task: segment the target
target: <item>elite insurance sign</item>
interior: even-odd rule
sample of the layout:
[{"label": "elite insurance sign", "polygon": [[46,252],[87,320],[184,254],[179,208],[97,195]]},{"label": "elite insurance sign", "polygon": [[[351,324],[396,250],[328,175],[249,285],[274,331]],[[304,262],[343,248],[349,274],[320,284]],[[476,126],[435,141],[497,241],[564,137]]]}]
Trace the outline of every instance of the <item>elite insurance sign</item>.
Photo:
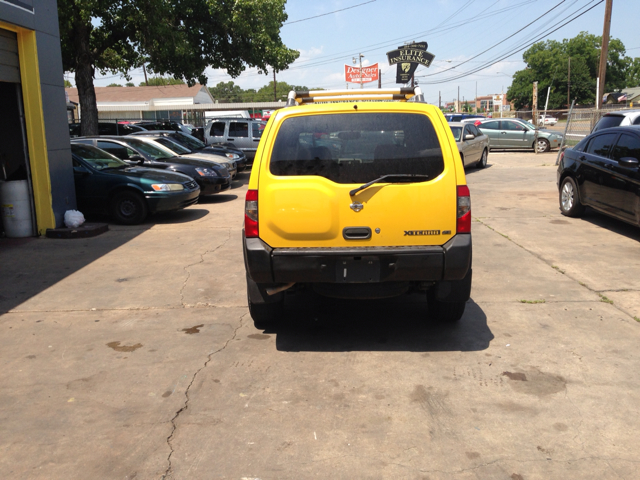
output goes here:
[{"label": "elite insurance sign", "polygon": [[419,65],[429,67],[436,56],[427,51],[428,46],[427,42],[418,42],[399,47],[395,50],[386,53],[390,65],[397,64],[397,74],[396,83],[408,83]]},{"label": "elite insurance sign", "polygon": [[352,66],[345,64],[345,79],[347,83],[365,83],[378,81],[379,75],[379,70],[378,63],[368,66],[362,68],[362,78],[359,67]]}]

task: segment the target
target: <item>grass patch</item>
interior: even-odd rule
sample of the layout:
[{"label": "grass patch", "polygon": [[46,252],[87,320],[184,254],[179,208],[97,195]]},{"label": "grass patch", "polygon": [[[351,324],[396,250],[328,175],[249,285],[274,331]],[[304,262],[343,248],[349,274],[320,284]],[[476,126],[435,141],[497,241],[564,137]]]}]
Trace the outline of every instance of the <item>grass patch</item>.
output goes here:
[{"label": "grass patch", "polygon": [[634,318],[633,316],[634,320],[640,323],[640,318],[634,316]]},{"label": "grass patch", "polygon": [[553,268],[559,272],[563,274],[565,274],[565,271],[560,269],[558,266],[552,265],[552,269]]},{"label": "grass patch", "polygon": [[519,300],[520,303],[531,304],[542,304],[546,303],[546,301],[545,299],[539,300],[530,300],[523,299]]},{"label": "grass patch", "polygon": [[614,302],[606,297],[605,295],[599,294],[601,300],[599,301],[606,303],[613,304]]},{"label": "grass patch", "polygon": [[581,282],[578,283],[583,287],[586,287],[587,285],[585,283]]}]

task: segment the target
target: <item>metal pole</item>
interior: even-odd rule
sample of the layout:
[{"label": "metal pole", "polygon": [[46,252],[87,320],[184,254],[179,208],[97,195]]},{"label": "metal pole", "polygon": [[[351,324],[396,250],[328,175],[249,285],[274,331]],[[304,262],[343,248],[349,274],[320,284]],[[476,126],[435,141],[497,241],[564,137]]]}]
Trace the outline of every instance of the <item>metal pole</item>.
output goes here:
[{"label": "metal pole", "polygon": [[568,114],[564,132],[560,147],[556,161],[556,165],[560,164],[559,163],[560,156],[563,150],[564,144],[565,146],[565,141],[569,126],[571,120],[571,116],[573,108],[574,108],[575,100],[572,103]]},{"label": "metal pole", "polygon": [[570,97],[570,58],[569,56],[568,63],[568,80],[567,87],[568,91],[567,92],[567,104],[568,106],[571,102]]},{"label": "metal pole", "polygon": [[550,88],[552,87],[548,87],[547,95],[545,103],[545,107],[544,112],[542,119],[542,122],[544,128],[544,122],[546,117],[548,104],[550,92]]},{"label": "metal pole", "polygon": [[359,57],[359,62],[360,80],[360,85],[361,89],[363,88],[362,75],[362,58],[363,56],[360,52]]},{"label": "metal pole", "polygon": [[277,102],[277,97],[276,80],[276,72],[274,68],[273,72],[274,90],[274,102]]},{"label": "metal pole", "polygon": [[[533,122],[534,126],[537,122],[538,112],[537,106],[538,100],[538,81],[533,82],[533,87],[532,110]],[[538,154],[537,142],[538,140],[538,128],[536,128],[534,135],[534,154]]]},{"label": "metal pole", "polygon": [[605,13],[603,30],[602,43],[599,66],[599,92],[598,97],[596,100],[596,108],[601,108],[602,104],[602,96],[605,92],[605,82],[607,63],[611,19],[612,9],[612,0],[606,0]]},{"label": "metal pole", "polygon": [[456,107],[456,112],[459,113],[460,105],[460,99],[459,101],[460,93],[460,88],[458,85],[458,91]]},{"label": "metal pole", "polygon": [[381,79],[382,73],[380,69],[378,69],[378,78],[379,76],[378,83],[378,88],[381,89]]}]

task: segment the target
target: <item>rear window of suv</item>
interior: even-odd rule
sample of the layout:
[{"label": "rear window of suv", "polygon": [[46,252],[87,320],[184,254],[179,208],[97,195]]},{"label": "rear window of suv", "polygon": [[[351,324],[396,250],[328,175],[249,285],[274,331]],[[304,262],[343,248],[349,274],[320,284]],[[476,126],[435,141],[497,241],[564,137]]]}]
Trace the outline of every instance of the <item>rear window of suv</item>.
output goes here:
[{"label": "rear window of suv", "polygon": [[620,125],[624,117],[619,115],[604,115],[596,125],[592,133],[607,128],[616,127]]},{"label": "rear window of suv", "polygon": [[294,117],[284,120],[276,138],[270,164],[270,173],[280,176],[314,175],[323,177],[339,184],[366,183],[384,175],[401,174],[427,175],[429,180],[436,177],[445,169],[441,147],[435,130],[429,118],[421,114],[397,113],[358,113],[354,114],[332,114]]}]

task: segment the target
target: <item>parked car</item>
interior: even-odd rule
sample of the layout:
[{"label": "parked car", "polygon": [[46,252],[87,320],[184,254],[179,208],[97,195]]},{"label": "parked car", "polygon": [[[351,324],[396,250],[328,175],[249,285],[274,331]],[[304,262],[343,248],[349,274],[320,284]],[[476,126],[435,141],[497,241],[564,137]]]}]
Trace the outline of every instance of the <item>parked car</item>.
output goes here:
[{"label": "parked car", "polygon": [[[320,104],[323,95],[332,97],[353,95],[353,90],[305,92],[290,91],[286,108],[279,109],[272,115],[267,135],[258,149],[246,196],[243,241],[250,315],[259,327],[280,318],[286,289],[310,288],[323,296],[360,299],[398,296],[410,291],[426,292],[430,315],[445,321],[457,321],[463,314],[471,290],[471,223],[470,198],[462,162],[450,152],[457,148],[442,113],[437,107],[424,103],[420,87],[395,89],[392,93],[415,96],[418,101],[388,102],[350,101]],[[298,107],[297,100],[306,102]]]},{"label": "parked car", "polygon": [[482,119],[486,118],[485,116],[481,115],[474,114],[456,113],[447,113],[449,114],[444,114],[444,115],[448,122],[460,122],[467,119]]},{"label": "parked car", "polygon": [[141,132],[136,133],[132,135],[138,136],[153,137],[157,138],[164,137],[172,141],[177,143],[191,153],[200,154],[207,154],[226,157],[228,161],[235,162],[238,172],[244,171],[247,162],[246,157],[242,151],[220,145],[214,145],[208,146],[193,136],[181,132],[167,131],[161,131]]},{"label": "parked car", "polygon": [[[99,135],[128,135],[137,132],[146,131],[143,127],[137,125],[105,122],[99,122],[98,125]],[[70,137],[72,138],[81,136],[81,123],[71,123],[69,126]]]},{"label": "parked car", "polygon": [[640,159],[640,125],[608,128],[590,134],[572,148],[564,151],[557,173],[560,209],[562,214],[572,217],[579,217],[584,211],[586,205],[600,212],[640,227],[640,205],[638,194],[640,187],[639,163]]},{"label": "parked car", "polygon": [[216,154],[211,152],[199,152],[195,153],[170,138],[162,136],[145,136],[144,139],[156,145],[160,145],[174,154],[182,157],[186,157],[212,161],[224,166],[228,170],[231,176],[233,180],[237,175],[237,165],[235,161],[230,159],[223,155]]},{"label": "parked car", "polygon": [[171,151],[144,138],[129,136],[122,137],[82,137],[72,140],[72,144],[80,143],[94,146],[110,153],[131,165],[136,165],[181,173],[187,175],[195,180],[200,187],[200,195],[209,195],[219,193],[230,188],[231,182],[231,176],[225,167],[216,162],[183,156],[177,156]]},{"label": "parked car", "polygon": [[218,143],[238,148],[244,152],[249,163],[252,163],[263,131],[266,123],[259,120],[240,118],[219,118],[208,121],[204,131],[205,143],[209,145]]},{"label": "parked car", "polygon": [[620,111],[609,112],[603,115],[594,127],[591,133],[593,133],[606,128],[629,125],[640,125],[640,110],[624,110]]},{"label": "parked car", "polygon": [[173,121],[154,121],[152,122],[146,121],[135,123],[136,125],[143,128],[148,131],[157,130],[167,130],[180,131],[184,133],[191,134],[192,129],[185,125],[179,122]]},{"label": "parked car", "polygon": [[487,164],[488,153],[489,149],[489,137],[481,132],[475,125],[467,123],[455,122],[448,122],[451,129],[455,140],[464,166],[469,166],[474,165],[480,168],[485,168]]},{"label": "parked car", "polygon": [[[490,142],[490,149],[537,149],[538,153],[546,152],[554,148],[559,148],[562,140],[562,135],[552,131],[539,129],[532,124],[526,121],[518,119],[486,119],[475,123],[481,132],[489,136]],[[536,130],[537,132],[537,145],[535,141]]]},{"label": "parked car", "polygon": [[130,225],[139,224],[150,214],[178,210],[197,203],[200,192],[198,184],[191,177],[175,172],[132,166],[105,151],[92,146],[73,142],[71,148],[75,182],[76,198],[79,210],[85,213],[108,213],[119,223]]},{"label": "parked car", "polygon": [[538,125],[542,127],[549,125],[550,126],[554,126],[557,124],[558,120],[557,118],[551,115],[540,115],[538,119]]}]

